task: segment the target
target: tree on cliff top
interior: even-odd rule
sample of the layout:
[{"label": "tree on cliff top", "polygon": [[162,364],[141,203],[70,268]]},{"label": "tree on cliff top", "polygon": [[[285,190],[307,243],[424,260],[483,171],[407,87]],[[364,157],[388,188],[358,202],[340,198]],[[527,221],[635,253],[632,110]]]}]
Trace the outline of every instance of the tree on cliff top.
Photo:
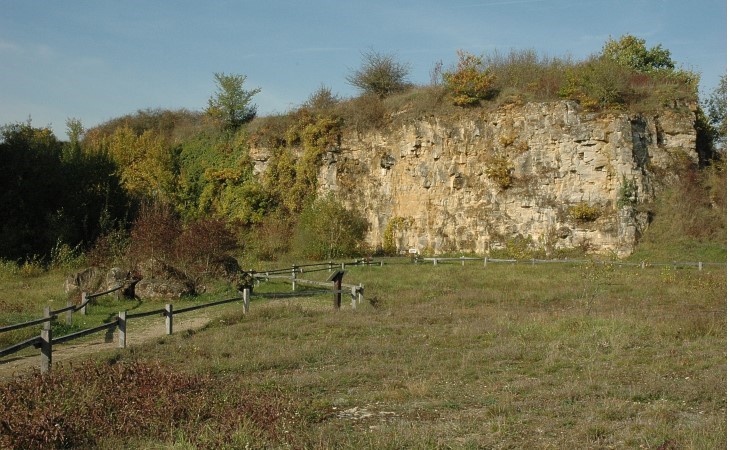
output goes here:
[{"label": "tree on cliff top", "polygon": [[360,69],[353,71],[346,79],[348,83],[355,87],[360,89],[364,94],[374,94],[381,98],[383,98],[391,94],[403,91],[409,86],[407,79],[410,69],[409,65],[398,62],[394,55],[377,53],[373,51],[367,51],[362,54],[363,61]]},{"label": "tree on cliff top", "polygon": [[214,74],[217,86],[217,92],[209,99],[206,113],[210,116],[221,121],[224,127],[228,129],[235,130],[243,124],[253,120],[256,114],[257,105],[251,103],[252,98],[262,90],[258,88],[247,90],[242,87],[246,79],[245,75],[218,73]]},{"label": "tree on cliff top", "polygon": [[604,45],[601,55],[623,66],[629,67],[640,72],[648,73],[661,70],[675,70],[675,65],[671,58],[670,50],[664,49],[659,45],[647,49],[645,40],[631,35],[625,35],[617,40],[610,38]]}]

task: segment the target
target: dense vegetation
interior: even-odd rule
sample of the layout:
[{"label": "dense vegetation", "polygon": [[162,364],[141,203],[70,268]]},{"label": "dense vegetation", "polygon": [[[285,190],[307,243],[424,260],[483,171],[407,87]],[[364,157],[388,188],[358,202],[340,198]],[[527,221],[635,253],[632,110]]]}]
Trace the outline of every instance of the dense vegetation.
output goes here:
[{"label": "dense vegetation", "polygon": [[[588,110],[650,111],[698,101],[698,75],[677,68],[668,51],[660,46],[648,48],[644,40],[627,36],[609,40],[598,54],[576,63],[569,58],[541,58],[531,50],[479,56],[457,51],[458,63],[447,69],[440,62],[434,66],[431,86],[418,86],[408,82],[409,65],[400,62],[392,55],[364,52],[362,66],[348,75],[348,81],[362,91],[357,98],[341,99],[323,85],[302,105],[284,114],[257,118],[254,97],[261,89],[246,89],[244,75],[216,73],[217,88],[204,111],[141,110],[85,131],[77,120],[69,120],[69,142],[61,142],[47,129],[34,127],[29,123],[3,127],[0,155],[10,175],[2,180],[0,203],[6,215],[0,231],[0,259],[52,263],[60,257],[91,251],[96,258],[111,254],[128,256],[129,237],[142,206],[170,211],[176,224],[171,233],[196,227],[198,221],[215,220],[227,230],[222,248],[244,250],[250,260],[274,258],[290,252],[300,257],[325,258],[382,251],[361,245],[366,228],[362,217],[343,208],[333,197],[316,201],[317,171],[327,150],[338,146],[343,129],[364,130],[426,114],[468,114],[510,103],[572,99]],[[689,183],[712,186],[698,204],[725,214],[725,198],[717,198],[724,182],[725,92],[721,85],[697,113],[698,149],[704,169],[688,166],[682,179]],[[255,176],[249,147],[265,146],[273,152],[266,172]],[[335,234],[352,238],[337,247],[317,241],[324,223],[338,225]],[[698,241],[717,238],[722,220],[706,223],[704,231],[690,225],[685,231]]]}]

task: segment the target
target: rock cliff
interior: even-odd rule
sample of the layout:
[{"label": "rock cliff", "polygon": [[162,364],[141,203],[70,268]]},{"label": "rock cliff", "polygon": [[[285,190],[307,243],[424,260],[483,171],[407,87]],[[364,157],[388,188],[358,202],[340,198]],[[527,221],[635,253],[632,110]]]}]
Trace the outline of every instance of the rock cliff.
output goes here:
[{"label": "rock cliff", "polygon": [[[595,252],[611,252],[621,256],[629,255],[649,218],[640,206],[654,199],[659,178],[671,172],[672,159],[683,154],[696,160],[695,108],[691,105],[674,107],[650,116],[615,112],[586,113],[575,103],[567,101],[504,106],[492,112],[470,110],[461,117],[431,116],[409,121],[393,121],[394,125],[376,131],[343,133],[339,146],[329,148],[319,172],[319,191],[333,191],[349,207],[361,211],[370,223],[368,242],[375,248],[389,245],[401,251],[413,248],[433,254],[461,252],[484,255],[518,241],[545,249],[549,255],[557,250],[579,247]],[[264,149],[252,149],[257,173],[265,169],[268,152]]]}]

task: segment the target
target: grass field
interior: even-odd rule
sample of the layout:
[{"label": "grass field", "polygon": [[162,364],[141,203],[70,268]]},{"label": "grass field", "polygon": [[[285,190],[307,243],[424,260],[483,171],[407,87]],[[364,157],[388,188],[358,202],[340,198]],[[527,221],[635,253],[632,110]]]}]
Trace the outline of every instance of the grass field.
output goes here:
[{"label": "grass field", "polygon": [[[365,302],[352,312],[346,300],[341,311],[332,311],[330,295],[288,300],[253,299],[249,315],[242,316],[239,305],[221,309],[221,317],[199,332],[182,333],[131,349],[104,354],[92,365],[61,368],[39,383],[82,386],[77,390],[66,387],[28,410],[18,398],[31,381],[13,380],[2,385],[3,414],[21,410],[42,417],[65,407],[83,422],[65,421],[66,445],[107,447],[244,448],[726,448],[726,268],[689,269],[616,267],[588,263],[581,265],[474,264],[470,265],[396,265],[350,268],[344,282],[365,284]],[[101,413],[93,402],[93,393],[114,399]],[[115,379],[131,399],[126,401],[108,384]],[[139,419],[136,427],[118,425],[127,416]],[[119,375],[126,370],[138,374],[135,378]],[[4,444],[14,442],[8,432]]]}]

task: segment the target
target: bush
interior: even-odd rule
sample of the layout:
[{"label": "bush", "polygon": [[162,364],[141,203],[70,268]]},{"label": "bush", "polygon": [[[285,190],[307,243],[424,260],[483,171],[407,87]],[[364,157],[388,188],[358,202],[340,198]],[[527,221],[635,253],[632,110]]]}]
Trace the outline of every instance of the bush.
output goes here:
[{"label": "bush", "polygon": [[512,175],[514,171],[514,168],[510,160],[505,156],[495,156],[489,163],[486,168],[486,175],[493,181],[503,190],[507,189],[512,186],[513,180]]},{"label": "bush", "polygon": [[277,392],[253,392],[239,389],[227,390],[210,377],[178,373],[157,364],[142,362],[115,362],[97,363],[88,361],[69,369],[59,369],[48,375],[32,374],[0,384],[0,447],[31,449],[78,448],[123,447],[137,438],[154,437],[169,446],[171,438],[188,440],[194,448],[226,448],[239,447],[233,440],[245,424],[251,434],[258,437],[257,447],[280,447],[288,437],[284,427],[298,425],[293,399],[287,399]]},{"label": "bush", "polygon": [[400,63],[396,60],[395,55],[383,54],[372,51],[367,51],[362,54],[363,61],[360,69],[354,71],[346,78],[348,83],[359,89],[365,94],[371,94],[383,98],[394,93],[400,92],[406,89],[409,85],[406,79],[410,70],[407,64]]},{"label": "bush", "polygon": [[311,203],[303,210],[296,227],[294,240],[295,252],[302,257],[314,260],[324,260],[360,254],[363,249],[363,241],[368,225],[367,220],[354,211],[349,211],[345,208],[330,194]]},{"label": "bush", "polygon": [[149,260],[155,260],[172,266],[176,252],[175,243],[181,231],[181,223],[170,206],[159,203],[147,203],[142,205],[140,212],[131,229],[129,255],[134,266],[141,262],[145,262]]},{"label": "bush", "polygon": [[459,59],[455,71],[447,71],[443,75],[447,90],[451,93],[452,100],[455,105],[462,106],[472,106],[478,104],[480,100],[490,98],[494,93],[494,85],[495,77],[484,66],[482,59],[467,52],[460,50],[457,53]]},{"label": "bush", "polygon": [[596,220],[600,217],[601,213],[601,208],[597,206],[593,205],[593,206],[585,202],[582,202],[569,208],[569,214],[571,218],[580,223],[592,222]]}]

